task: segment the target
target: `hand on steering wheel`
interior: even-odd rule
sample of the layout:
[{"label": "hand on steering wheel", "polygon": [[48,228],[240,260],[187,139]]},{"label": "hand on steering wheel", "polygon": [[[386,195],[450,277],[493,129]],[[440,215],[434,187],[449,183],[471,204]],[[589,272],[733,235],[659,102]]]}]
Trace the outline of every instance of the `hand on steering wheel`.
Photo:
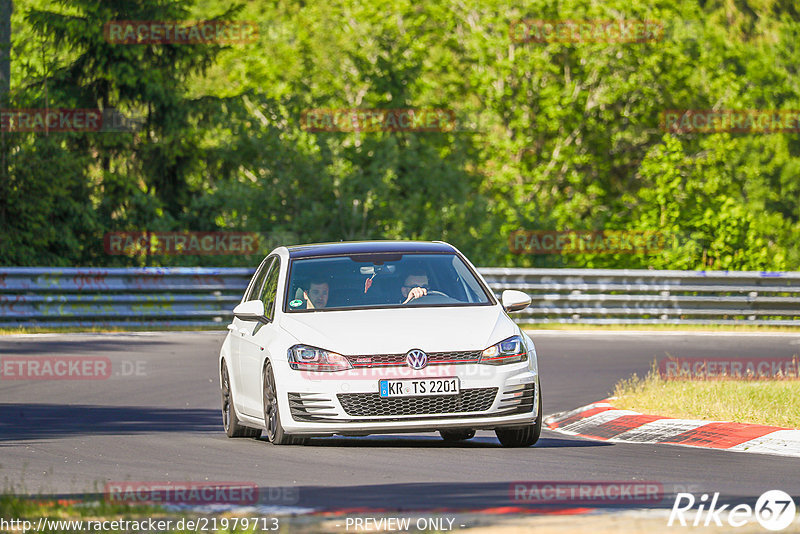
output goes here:
[{"label": "hand on steering wheel", "polygon": [[420,287],[414,287],[409,291],[408,295],[405,300],[402,304],[406,304],[412,300],[419,298],[427,294],[427,289]]},{"label": "hand on steering wheel", "polygon": [[432,290],[428,290],[424,288],[418,287],[414,287],[409,293],[407,299],[401,304],[407,304],[413,300],[420,298],[425,296],[436,295],[444,296],[450,298],[446,294],[440,291]]}]

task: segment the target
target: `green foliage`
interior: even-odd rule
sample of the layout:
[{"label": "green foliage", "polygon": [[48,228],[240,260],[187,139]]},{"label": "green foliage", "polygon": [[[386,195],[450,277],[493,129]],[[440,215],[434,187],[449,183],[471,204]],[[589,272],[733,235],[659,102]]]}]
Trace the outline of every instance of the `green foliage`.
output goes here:
[{"label": "green foliage", "polygon": [[[281,241],[298,242],[361,239],[444,239],[456,245],[481,265],[764,270],[800,270],[800,143],[796,133],[665,134],[658,123],[662,111],[672,109],[800,109],[800,15],[792,2],[773,0],[735,2],[656,0],[649,3],[538,0],[510,5],[497,1],[400,1],[264,2],[118,1],[80,0],[52,5],[42,0],[26,0],[15,5],[11,107],[115,108],[144,120],[138,133],[8,133],[2,140],[3,156],[0,172],[0,263],[8,265],[54,264],[183,264],[254,265],[259,258],[230,256],[129,258],[102,254],[102,234],[117,230],[229,230],[262,232],[266,247]],[[667,249],[656,254],[515,255],[509,250],[508,235],[517,230],[656,230],[669,237]],[[254,21],[260,30],[256,42],[221,45],[119,45],[105,41],[102,23],[113,20],[216,20]],[[456,112],[460,128],[444,132],[309,132],[302,128],[303,113],[316,108],[446,108]],[[513,38],[512,29],[520,19],[564,20],[650,20],[664,25],[663,37],[645,42],[523,42]]]}]

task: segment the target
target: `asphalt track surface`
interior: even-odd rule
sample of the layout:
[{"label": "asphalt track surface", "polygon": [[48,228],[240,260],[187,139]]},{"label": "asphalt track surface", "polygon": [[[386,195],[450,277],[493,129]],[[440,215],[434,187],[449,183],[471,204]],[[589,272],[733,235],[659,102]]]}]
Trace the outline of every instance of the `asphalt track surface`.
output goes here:
[{"label": "asphalt track surface", "polygon": [[[111,359],[113,374],[108,380],[74,381],[0,381],[0,476],[7,490],[31,494],[76,495],[101,492],[109,481],[236,481],[256,483],[262,490],[262,503],[320,510],[347,508],[402,509],[480,509],[526,505],[513,500],[509,488],[512,481],[651,481],[663,484],[665,491],[720,492],[722,502],[751,503],[766,490],[779,489],[800,497],[800,459],[663,445],[613,444],[574,438],[544,430],[538,445],[527,449],[501,449],[492,432],[482,432],[464,444],[446,445],[435,433],[313,439],[304,447],[276,447],[261,439],[227,439],[221,427],[216,359],[224,334],[215,332],[12,336],[0,338],[0,356],[103,356]],[[617,380],[633,373],[646,374],[654,359],[670,355],[680,357],[784,357],[800,354],[800,334],[731,334],[539,331],[531,333],[538,349],[545,414],[572,409],[608,396]],[[294,488],[290,498],[276,490],[264,500],[270,488]],[[674,499],[665,499],[659,507],[671,507]]]}]

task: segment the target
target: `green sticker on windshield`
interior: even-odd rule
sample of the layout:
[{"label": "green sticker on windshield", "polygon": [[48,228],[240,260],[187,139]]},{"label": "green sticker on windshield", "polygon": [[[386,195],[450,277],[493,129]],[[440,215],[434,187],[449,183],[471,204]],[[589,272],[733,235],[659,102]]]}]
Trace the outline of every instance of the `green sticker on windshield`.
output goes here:
[{"label": "green sticker on windshield", "polygon": [[298,307],[302,305],[303,303],[303,301],[299,299],[295,299],[297,300],[292,300],[289,304],[290,307]]}]

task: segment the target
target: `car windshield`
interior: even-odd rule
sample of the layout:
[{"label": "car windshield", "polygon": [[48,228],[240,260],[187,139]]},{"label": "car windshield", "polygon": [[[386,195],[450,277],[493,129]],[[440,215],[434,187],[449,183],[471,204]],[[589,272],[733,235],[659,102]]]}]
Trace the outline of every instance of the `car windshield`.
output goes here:
[{"label": "car windshield", "polygon": [[302,312],[337,309],[360,308],[459,306],[490,305],[492,300],[488,291],[461,258],[455,254],[407,254],[364,254],[347,256],[295,259],[291,263],[284,308],[284,312]]}]

